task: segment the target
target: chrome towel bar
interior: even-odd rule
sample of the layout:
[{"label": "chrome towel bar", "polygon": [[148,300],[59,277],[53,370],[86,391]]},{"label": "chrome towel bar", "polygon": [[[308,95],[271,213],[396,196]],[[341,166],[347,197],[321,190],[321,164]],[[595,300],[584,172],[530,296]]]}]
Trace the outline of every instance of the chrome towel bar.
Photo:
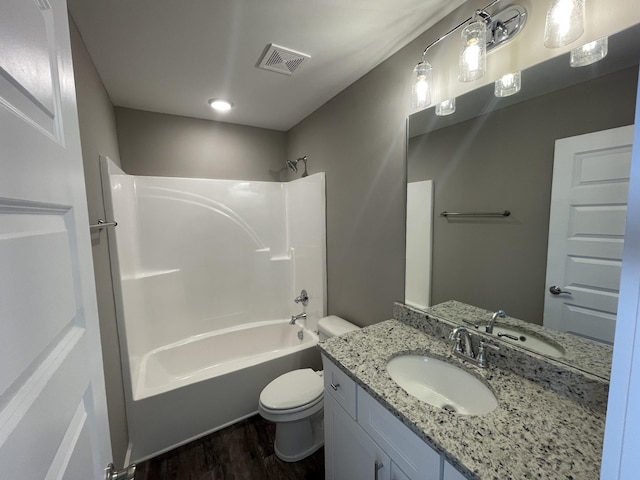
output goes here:
[{"label": "chrome towel bar", "polygon": [[511,212],[509,210],[505,210],[500,212],[450,212],[444,211],[439,214],[444,217],[455,216],[459,217],[463,216],[468,217],[506,217],[510,216]]},{"label": "chrome towel bar", "polygon": [[91,224],[90,227],[91,230],[96,229],[100,230],[101,229],[112,226],[114,227],[118,226],[116,221],[107,222],[103,219],[99,219],[97,223],[98,224]]}]

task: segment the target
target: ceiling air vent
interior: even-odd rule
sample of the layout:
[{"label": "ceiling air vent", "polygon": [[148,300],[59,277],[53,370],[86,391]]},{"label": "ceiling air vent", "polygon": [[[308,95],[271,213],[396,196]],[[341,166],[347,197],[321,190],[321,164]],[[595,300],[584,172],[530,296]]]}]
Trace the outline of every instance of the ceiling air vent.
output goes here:
[{"label": "ceiling air vent", "polygon": [[273,44],[268,44],[264,53],[258,63],[257,67],[267,70],[289,75],[293,75],[294,72],[299,71],[304,64],[309,60],[311,56]]}]

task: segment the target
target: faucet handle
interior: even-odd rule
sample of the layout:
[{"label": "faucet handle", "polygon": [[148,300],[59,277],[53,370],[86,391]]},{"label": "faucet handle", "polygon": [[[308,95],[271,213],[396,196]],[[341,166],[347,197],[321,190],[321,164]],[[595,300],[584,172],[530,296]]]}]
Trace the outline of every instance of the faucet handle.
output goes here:
[{"label": "faucet handle", "polygon": [[500,347],[499,346],[488,343],[484,340],[481,340],[479,346],[480,349],[484,350],[485,347],[487,347],[495,351],[499,351],[500,349]]},{"label": "faucet handle", "polygon": [[468,319],[463,318],[462,321],[467,324],[472,326],[476,329],[479,329],[480,325]]},{"label": "faucet handle", "polygon": [[303,306],[307,306],[309,302],[308,292],[304,289],[303,289],[298,297],[297,296],[294,300],[295,303],[302,303]]},{"label": "faucet handle", "polygon": [[501,347],[494,345],[490,344],[483,340],[481,340],[479,344],[478,353],[476,358],[477,360],[478,367],[482,368],[486,368],[488,366],[485,349],[487,347],[495,351],[499,351]]}]

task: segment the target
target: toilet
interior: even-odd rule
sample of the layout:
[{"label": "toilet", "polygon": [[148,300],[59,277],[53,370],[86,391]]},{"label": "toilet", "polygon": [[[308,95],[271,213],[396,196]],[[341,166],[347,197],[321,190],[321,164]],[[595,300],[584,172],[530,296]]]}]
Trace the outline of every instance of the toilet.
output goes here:
[{"label": "toilet", "polygon": [[[286,462],[295,462],[307,457],[320,448],[324,442],[323,415],[323,399],[324,387],[322,371],[317,372],[309,368],[290,371],[271,381],[260,393],[259,412],[262,417],[277,424],[274,446],[276,456]],[[318,325],[319,337],[321,341],[360,328],[338,316],[328,316],[319,320]]]}]

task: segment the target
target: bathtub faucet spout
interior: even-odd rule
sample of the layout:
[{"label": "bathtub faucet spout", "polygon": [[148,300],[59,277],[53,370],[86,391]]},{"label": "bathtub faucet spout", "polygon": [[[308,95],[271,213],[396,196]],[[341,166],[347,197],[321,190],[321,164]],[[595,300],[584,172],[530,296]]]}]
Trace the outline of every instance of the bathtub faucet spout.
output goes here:
[{"label": "bathtub faucet spout", "polygon": [[295,324],[296,320],[302,319],[306,319],[307,317],[306,313],[303,312],[303,313],[296,315],[292,315],[290,322],[290,326],[291,325]]}]

